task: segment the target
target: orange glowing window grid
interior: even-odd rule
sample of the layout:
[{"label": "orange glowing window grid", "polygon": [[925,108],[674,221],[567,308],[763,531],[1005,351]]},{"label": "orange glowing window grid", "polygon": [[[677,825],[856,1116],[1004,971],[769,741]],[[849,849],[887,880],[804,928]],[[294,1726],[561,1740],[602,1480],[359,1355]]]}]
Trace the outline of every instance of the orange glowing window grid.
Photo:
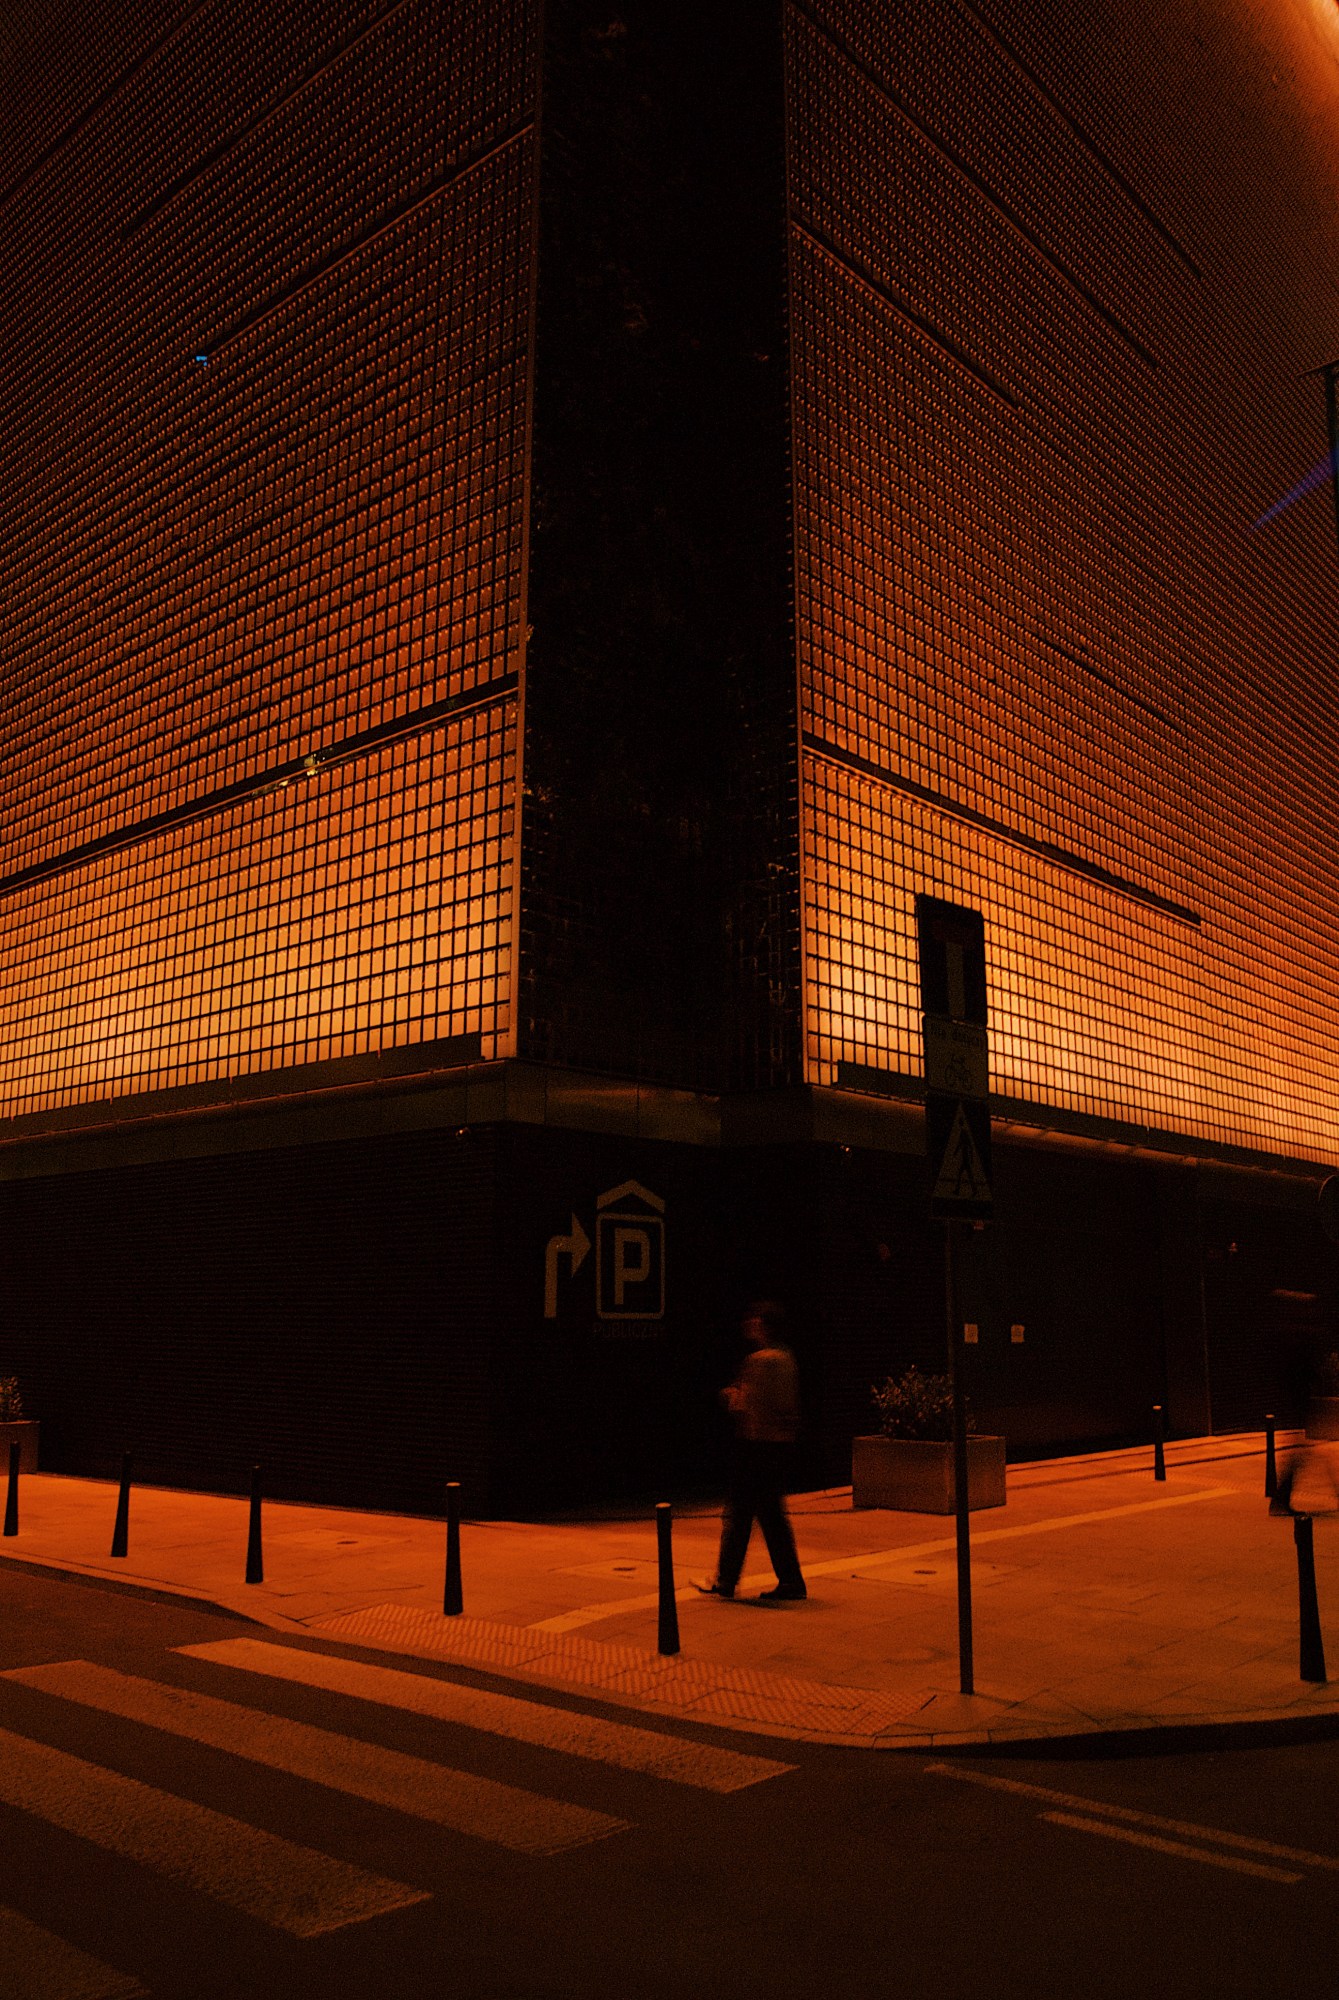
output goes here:
[{"label": "orange glowing window grid", "polygon": [[[1160,12],[1135,70],[1095,29],[1087,11],[1025,0],[808,0],[786,8],[796,611],[801,722],[806,1040],[809,1079],[832,1084],[843,1061],[914,1076],[921,1071],[913,896],[926,889],[983,910],[992,985],[992,1086],[1000,1095],[1306,1158],[1339,1157],[1339,854],[1335,523],[1324,492],[1259,533],[1251,525],[1325,450],[1323,400],[1304,370],[1333,356],[1335,327],[1314,270],[1339,267],[1339,76],[1332,33],[1304,0],[1258,9],[1218,6],[1201,100],[1158,90],[1156,64],[1204,25],[1189,7]],[[1213,128],[1218,94],[1255,145],[1253,210]]]},{"label": "orange glowing window grid", "polygon": [[486,1058],[513,1051],[518,675],[523,648],[526,429],[535,160],[536,8],[509,0],[423,0],[288,8],[112,6],[81,9],[81,40],[18,30],[5,68],[17,102],[0,103],[0,288],[7,332],[0,360],[0,927],[1,1109],[9,1115],[478,1031]]}]

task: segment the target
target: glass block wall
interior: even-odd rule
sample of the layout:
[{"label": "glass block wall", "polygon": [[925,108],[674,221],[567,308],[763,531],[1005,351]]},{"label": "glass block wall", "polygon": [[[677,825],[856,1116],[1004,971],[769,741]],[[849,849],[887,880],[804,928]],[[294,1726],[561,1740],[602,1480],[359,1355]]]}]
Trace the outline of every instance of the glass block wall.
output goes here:
[{"label": "glass block wall", "polygon": [[513,1047],[517,707],[521,652],[538,9],[515,0],[301,0],[287,7],[94,5],[35,0],[0,29],[0,871],[0,1116],[476,1032],[486,1057]]},{"label": "glass block wall", "polygon": [[786,7],[796,606],[803,758],[806,1045],[810,1080],[830,1084],[844,1061],[915,1077],[920,1069],[913,896],[928,889],[984,911],[992,987],[992,1088],[1006,1097],[1304,1158],[1339,1159],[1339,850],[1336,523],[1324,472],[1323,365],[1339,354],[1339,31],[1315,0],[1243,8],[1233,0],[1105,0],[1081,9],[1032,0],[794,0]]}]

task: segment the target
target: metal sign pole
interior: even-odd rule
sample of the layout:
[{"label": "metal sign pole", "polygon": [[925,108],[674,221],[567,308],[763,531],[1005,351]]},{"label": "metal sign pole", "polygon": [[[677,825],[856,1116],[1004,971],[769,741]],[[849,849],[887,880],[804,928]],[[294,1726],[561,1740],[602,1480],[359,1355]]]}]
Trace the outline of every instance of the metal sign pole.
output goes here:
[{"label": "metal sign pole", "polygon": [[964,1335],[957,1298],[956,1239],[964,1220],[987,1221],[993,1212],[989,1098],[988,991],[983,919],[980,912],[921,893],[915,901],[926,1093],[926,1137],[931,1215],[944,1221],[947,1346],[952,1405],[954,1505],[956,1536],[960,1689],[965,1696],[975,1693],[971,1596],[969,1458],[962,1346]]},{"label": "metal sign pole", "polygon": [[971,1585],[970,1528],[966,1407],[961,1354],[962,1329],[959,1323],[955,1277],[955,1237],[960,1225],[947,1218],[944,1224],[945,1258],[945,1284],[949,1370],[952,1395],[953,1449],[960,1691],[965,1695],[974,1694],[974,1672]]}]

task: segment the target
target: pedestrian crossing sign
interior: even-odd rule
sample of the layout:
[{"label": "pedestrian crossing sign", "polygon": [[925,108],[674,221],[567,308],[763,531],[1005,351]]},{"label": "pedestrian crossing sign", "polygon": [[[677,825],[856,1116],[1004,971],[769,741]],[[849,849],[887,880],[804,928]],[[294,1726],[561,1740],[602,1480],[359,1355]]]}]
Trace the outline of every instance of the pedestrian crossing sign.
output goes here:
[{"label": "pedestrian crossing sign", "polygon": [[931,1186],[931,1214],[936,1217],[986,1219],[993,1213],[989,1114],[986,1105],[975,1100],[934,1095],[927,1098],[927,1147],[933,1178]]}]

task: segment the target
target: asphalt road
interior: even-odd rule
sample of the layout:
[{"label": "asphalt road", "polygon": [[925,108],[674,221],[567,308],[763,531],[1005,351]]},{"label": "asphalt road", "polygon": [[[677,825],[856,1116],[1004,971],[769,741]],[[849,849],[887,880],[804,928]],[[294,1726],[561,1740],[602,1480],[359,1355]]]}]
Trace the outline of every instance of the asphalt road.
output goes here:
[{"label": "asphalt road", "polygon": [[368,1996],[368,2000],[732,2000],[886,1996],[1082,1996],[1082,2000],[1332,1994],[1339,1980],[1339,1743],[1098,1758],[943,1758],[797,1745],[662,1722],[473,1673],[285,1640],[231,1618],[7,1569],[0,1571],[0,2000],[214,2000],[214,1996]]}]

